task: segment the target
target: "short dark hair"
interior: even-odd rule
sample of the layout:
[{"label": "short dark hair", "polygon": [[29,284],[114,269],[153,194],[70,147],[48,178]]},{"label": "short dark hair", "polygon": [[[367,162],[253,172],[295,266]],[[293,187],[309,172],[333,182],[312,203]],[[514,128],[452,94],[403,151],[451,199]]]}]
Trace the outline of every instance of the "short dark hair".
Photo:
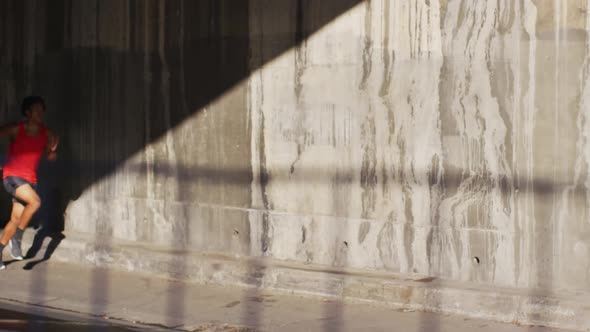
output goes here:
[{"label": "short dark hair", "polygon": [[26,115],[26,111],[30,109],[34,104],[41,104],[44,109],[45,109],[45,102],[43,98],[39,96],[28,96],[23,99],[21,108],[21,112],[25,117]]}]

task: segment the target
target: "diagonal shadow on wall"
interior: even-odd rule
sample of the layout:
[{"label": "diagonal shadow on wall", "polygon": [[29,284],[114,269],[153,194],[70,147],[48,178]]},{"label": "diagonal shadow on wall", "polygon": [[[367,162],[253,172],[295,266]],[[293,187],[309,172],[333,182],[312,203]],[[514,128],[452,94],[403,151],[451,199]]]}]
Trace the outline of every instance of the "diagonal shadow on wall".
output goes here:
[{"label": "diagonal shadow on wall", "polygon": [[[0,37],[4,46],[2,61],[6,89],[0,90],[0,101],[12,107],[5,118],[15,118],[20,97],[32,93],[46,96],[49,108],[47,123],[62,135],[60,163],[46,166],[46,178],[59,173],[59,181],[52,182],[51,195],[60,197],[52,203],[56,216],[61,216],[66,204],[94,183],[115,171],[122,163],[232,89],[255,71],[285,52],[296,47],[316,31],[361,2],[361,0],[337,0],[225,1],[209,0],[187,1],[89,1],[82,4],[75,1],[2,1]],[[204,157],[211,159],[210,166],[223,168],[224,160],[210,156],[235,154],[249,166],[249,142],[247,102],[244,95],[243,104],[225,108],[215,120],[204,123],[206,133],[198,137],[211,139],[224,133],[227,137],[223,144],[195,142],[206,155],[194,155],[196,159]],[[252,200],[244,194],[237,205],[248,205]],[[241,151],[235,151],[233,141],[242,143]]]}]

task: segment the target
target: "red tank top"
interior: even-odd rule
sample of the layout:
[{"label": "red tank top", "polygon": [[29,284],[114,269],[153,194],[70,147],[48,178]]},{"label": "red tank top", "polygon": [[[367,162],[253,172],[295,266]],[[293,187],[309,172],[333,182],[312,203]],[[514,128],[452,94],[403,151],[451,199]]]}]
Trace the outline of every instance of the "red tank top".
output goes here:
[{"label": "red tank top", "polygon": [[34,184],[37,184],[37,169],[48,141],[47,131],[43,125],[40,126],[38,135],[30,136],[26,131],[24,123],[20,123],[18,129],[18,134],[10,144],[7,155],[8,159],[3,168],[3,178],[14,176],[22,178]]}]

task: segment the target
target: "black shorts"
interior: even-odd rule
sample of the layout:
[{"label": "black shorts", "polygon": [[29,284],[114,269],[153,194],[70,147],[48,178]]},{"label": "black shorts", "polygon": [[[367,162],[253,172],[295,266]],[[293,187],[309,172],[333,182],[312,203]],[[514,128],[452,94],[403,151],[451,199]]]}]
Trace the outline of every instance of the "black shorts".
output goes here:
[{"label": "black shorts", "polygon": [[3,181],[4,187],[8,193],[12,196],[12,200],[13,202],[17,202],[23,205],[27,205],[25,203],[16,198],[16,189],[21,186],[25,184],[29,184],[33,190],[37,193],[37,185],[30,182],[22,178],[14,176],[7,176]]}]

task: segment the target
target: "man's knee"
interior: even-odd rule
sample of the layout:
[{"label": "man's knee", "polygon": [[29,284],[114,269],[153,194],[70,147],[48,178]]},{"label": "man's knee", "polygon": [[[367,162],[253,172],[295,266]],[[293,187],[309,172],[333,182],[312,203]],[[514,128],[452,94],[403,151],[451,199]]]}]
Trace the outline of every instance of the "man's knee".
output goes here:
[{"label": "man's knee", "polygon": [[39,197],[35,197],[29,201],[27,205],[36,210],[40,208],[41,204],[41,199]]}]

